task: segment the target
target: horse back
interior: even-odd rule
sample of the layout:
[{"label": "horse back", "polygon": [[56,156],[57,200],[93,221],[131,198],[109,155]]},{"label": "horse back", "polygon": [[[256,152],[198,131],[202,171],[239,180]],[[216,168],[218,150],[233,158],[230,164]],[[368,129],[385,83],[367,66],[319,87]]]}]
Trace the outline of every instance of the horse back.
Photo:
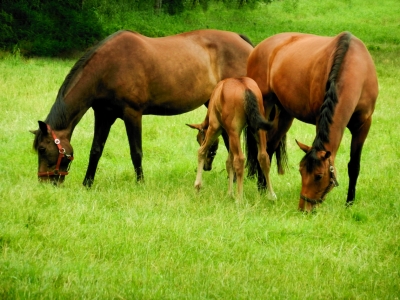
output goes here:
[{"label": "horse back", "polygon": [[228,78],[219,82],[215,88],[211,96],[208,111],[208,116],[211,122],[219,123],[228,131],[233,131],[239,134],[246,125],[247,121],[245,106],[245,94],[246,90],[250,90],[254,94],[257,99],[259,111],[264,111],[262,103],[262,96],[257,84],[253,79],[246,77],[238,77],[236,78]]},{"label": "horse back", "polygon": [[[325,37],[308,34],[294,33],[281,33],[266,39],[255,48],[248,60],[248,76],[255,78],[264,96],[274,92],[284,108],[293,116],[305,122],[315,124],[324,98],[329,74],[331,70],[338,41],[345,32],[335,37]],[[346,103],[346,110],[352,112],[363,106],[367,103],[373,109],[371,98],[376,98],[377,85],[376,80],[376,75],[371,56],[361,41],[355,37],[351,35],[349,49],[345,55],[338,74],[337,89],[339,97],[343,93],[352,93],[352,96],[343,94],[344,98],[358,99],[352,104]],[[345,88],[353,86],[348,92]],[[364,92],[365,96],[361,96]]]},{"label": "horse back", "polygon": [[207,101],[215,85],[221,80],[228,77],[236,77],[245,75],[247,58],[253,47],[236,33],[216,30],[198,30],[190,32],[161,38],[151,38],[129,31],[124,31],[114,35],[110,38],[96,51],[91,60],[97,71],[99,77],[99,85],[105,98],[111,96],[117,99],[125,99],[145,114],[173,114],[182,113],[194,109]]},{"label": "horse back", "polygon": [[[352,36],[348,52],[344,58],[337,83],[337,93],[339,98],[344,100],[349,99],[355,99],[359,100],[354,105],[354,110],[361,118],[366,119],[370,117],[374,110],[379,91],[378,82],[375,66],[372,58],[364,43],[356,37]],[[349,102],[343,104],[348,106]]]}]

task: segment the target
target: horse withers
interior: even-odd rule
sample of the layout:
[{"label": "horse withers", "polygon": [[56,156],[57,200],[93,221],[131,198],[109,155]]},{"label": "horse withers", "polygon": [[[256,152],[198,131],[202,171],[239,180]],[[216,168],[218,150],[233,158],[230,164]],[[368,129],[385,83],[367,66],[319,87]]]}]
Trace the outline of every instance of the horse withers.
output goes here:
[{"label": "horse withers", "polygon": [[265,176],[271,198],[275,199],[276,197],[273,191],[269,176],[270,161],[266,149],[266,137],[265,130],[271,129],[272,125],[263,118],[264,110],[261,93],[255,81],[247,77],[241,77],[239,78],[229,78],[219,82],[211,96],[205,120],[200,124],[186,124],[190,127],[198,130],[197,139],[200,145],[198,152],[198,164],[195,188],[199,190],[202,185],[202,174],[204,163],[215,141],[224,129],[227,133],[229,138],[229,151],[228,158],[226,162],[226,168],[229,175],[229,194],[233,196],[233,184],[234,172],[237,177],[237,193],[239,201],[243,196],[243,179],[245,158],[241,149],[240,142],[240,137],[243,130],[249,130],[256,140],[258,150],[257,155],[258,161]]},{"label": "horse withers", "polygon": [[299,147],[306,153],[300,164],[300,173],[303,180],[299,200],[299,209],[309,211],[319,204],[323,202],[328,192],[338,184],[336,177],[335,159],[346,126],[352,135],[348,168],[349,184],[346,205],[352,204],[355,198],[357,180],[359,175],[361,154],[363,146],[370,128],[378,92],[378,82],[375,68],[372,58],[362,41],[346,31],[334,37],[327,37],[298,33],[281,33],[268,38],[257,45],[248,60],[247,75],[255,80],[260,88],[263,96],[266,116],[274,121],[274,128],[268,132],[267,151],[271,157],[278,148],[295,118],[307,123],[316,124],[316,136],[311,147],[298,142]]},{"label": "horse withers", "polygon": [[144,179],[142,167],[142,115],[174,115],[191,111],[207,102],[216,84],[224,78],[245,76],[247,59],[253,48],[249,40],[244,36],[231,32],[216,30],[198,30],[172,36],[157,38],[149,38],[132,31],[119,31],[105,39],[81,57],[72,68],[60,88],[56,99],[45,121],[39,121],[39,129],[34,131],[35,136],[34,147],[38,153],[38,176],[41,181],[63,182],[73,156],[73,151],[70,141],[75,127],[89,108],[94,109],[94,135],[86,175],[83,182],[84,186],[91,186],[94,180],[97,166],[111,127],[118,117],[124,121],[129,142],[131,158],[138,182]]}]

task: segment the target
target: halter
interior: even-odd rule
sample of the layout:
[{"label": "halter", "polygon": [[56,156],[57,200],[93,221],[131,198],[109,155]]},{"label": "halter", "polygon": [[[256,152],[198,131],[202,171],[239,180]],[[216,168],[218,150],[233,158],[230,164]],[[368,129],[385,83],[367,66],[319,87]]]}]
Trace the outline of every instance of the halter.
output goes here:
[{"label": "halter", "polygon": [[331,179],[330,177],[330,182],[326,189],[324,191],[320,199],[312,199],[300,194],[300,199],[301,199],[313,205],[319,204],[323,202],[326,195],[330,190],[333,187],[338,187],[339,185],[334,172],[334,168],[332,164],[331,163],[330,159],[328,159],[329,163],[329,168]]},{"label": "halter", "polygon": [[[66,154],[66,149],[61,146],[60,141],[57,137],[54,132],[48,124],[47,123],[47,128],[49,132],[51,132],[52,136],[57,147],[59,151],[58,159],[57,161],[56,168],[51,172],[38,172],[38,176],[41,177],[50,176],[54,175],[57,176],[68,175],[69,168],[71,163],[74,158],[72,154]],[[67,169],[67,171],[60,171],[60,167],[61,161],[65,156],[69,161]]]}]

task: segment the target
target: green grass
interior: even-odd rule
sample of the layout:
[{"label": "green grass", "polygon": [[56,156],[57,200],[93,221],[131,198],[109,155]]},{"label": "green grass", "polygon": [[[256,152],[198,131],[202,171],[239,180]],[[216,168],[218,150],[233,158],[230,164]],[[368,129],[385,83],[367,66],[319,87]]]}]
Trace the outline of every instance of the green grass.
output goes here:
[{"label": "green grass", "polygon": [[32,149],[33,136],[28,130],[37,128],[37,121],[45,118],[67,73],[75,61],[43,58],[25,59],[4,54],[0,61],[0,177],[0,299],[330,299],[397,299],[400,295],[400,212],[398,171],[400,167],[399,122],[398,101],[400,97],[400,48],[395,36],[400,37],[399,14],[395,0],[376,4],[372,1],[276,1],[271,5],[256,11],[241,12],[238,16],[231,12],[198,14],[199,21],[190,18],[158,16],[167,26],[158,25],[154,30],[187,30],[197,27],[206,26],[243,32],[257,42],[275,32],[293,30],[332,35],[346,29],[365,40],[375,60],[379,77],[380,93],[370,133],[365,144],[355,205],[350,210],[344,207],[347,190],[347,164],[349,157],[350,133],[346,132],[336,159],[340,185],[329,194],[327,200],[315,214],[303,214],[297,211],[300,180],[298,164],[303,154],[296,145],[294,138],[311,145],[315,132],[315,127],[295,121],[288,134],[289,170],[283,177],[272,171],[272,181],[279,200],[273,202],[258,194],[255,181],[246,178],[244,186],[245,200],[241,206],[227,196],[227,176],[224,168],[227,152],[222,148],[218,151],[213,171],[203,173],[204,187],[198,195],[194,189],[197,145],[194,132],[184,124],[200,122],[207,112],[203,107],[186,114],[170,117],[145,116],[143,120],[144,184],[136,184],[123,122],[119,121],[113,127],[100,163],[93,189],[87,190],[81,184],[86,170],[93,129],[93,115],[90,109],[75,130],[72,142],[75,158],[65,184],[59,188],[37,183],[37,156]]}]

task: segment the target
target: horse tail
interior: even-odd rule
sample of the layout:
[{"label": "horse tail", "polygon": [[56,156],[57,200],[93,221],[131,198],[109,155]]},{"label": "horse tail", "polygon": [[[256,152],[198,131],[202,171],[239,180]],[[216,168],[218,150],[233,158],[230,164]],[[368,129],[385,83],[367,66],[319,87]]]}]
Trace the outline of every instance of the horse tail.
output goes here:
[{"label": "horse tail", "polygon": [[[252,177],[259,172],[258,163],[258,157],[257,159],[258,152],[257,143],[253,134],[260,129],[267,130],[272,129],[272,123],[267,121],[260,112],[258,105],[258,101],[256,96],[250,89],[246,89],[244,99],[244,105],[246,116],[248,126],[244,129],[245,151],[247,159],[246,162],[246,167],[248,170],[248,176]],[[250,128],[251,134],[247,133]]]},{"label": "horse tail", "polygon": [[275,152],[276,153],[276,157],[278,174],[282,175],[284,173],[288,166],[288,158],[286,148],[286,133],[282,138],[279,143],[279,145]]},{"label": "horse tail", "polygon": [[336,84],[339,74],[342,63],[345,56],[349,48],[350,43],[352,35],[348,32],[344,32],[338,36],[336,47],[333,53],[333,61],[326,85],[325,92],[324,100],[321,107],[320,111],[320,115],[317,135],[312,146],[319,150],[323,150],[324,148],[323,144],[329,142],[330,125],[332,124],[333,116],[335,107],[338,101],[336,89]]},{"label": "horse tail", "polygon": [[244,108],[246,116],[247,123],[255,133],[257,131],[260,129],[266,130],[270,130],[272,127],[272,123],[268,122],[261,114],[259,109],[258,102],[256,95],[254,94],[252,90],[248,89],[245,90],[244,101]]},{"label": "horse tail", "polygon": [[249,127],[245,127],[243,131],[244,137],[244,146],[246,159],[246,163],[245,167],[247,168],[248,172],[248,177],[254,177],[257,173],[258,175],[258,161],[257,156],[258,152],[257,143],[253,134],[248,132]]}]

